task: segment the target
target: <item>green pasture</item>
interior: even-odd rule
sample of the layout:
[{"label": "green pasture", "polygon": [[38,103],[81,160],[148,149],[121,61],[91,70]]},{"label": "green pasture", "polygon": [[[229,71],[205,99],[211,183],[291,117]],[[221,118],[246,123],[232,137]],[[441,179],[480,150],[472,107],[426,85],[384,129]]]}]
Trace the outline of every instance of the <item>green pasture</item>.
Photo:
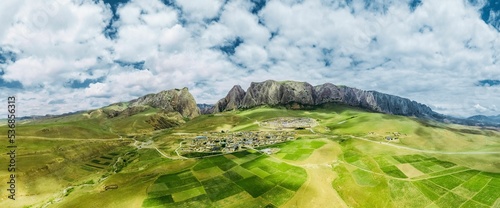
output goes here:
[{"label": "green pasture", "polygon": [[[442,160],[426,154],[403,154],[391,155],[381,154],[375,155],[361,151],[351,142],[342,143],[344,152],[343,159],[344,163],[332,169],[340,175],[332,184],[347,204],[357,207],[452,207],[491,207],[496,206],[500,197],[500,174],[471,169],[460,165],[454,162]],[[397,167],[401,164],[408,164],[421,171],[425,175],[410,179],[405,172]],[[372,162],[377,163],[375,167]]]},{"label": "green pasture", "polygon": [[[305,183],[307,176],[305,169],[287,163],[302,163],[326,143],[314,138],[326,138],[340,146],[342,153],[336,161],[328,161],[336,175],[331,185],[349,207],[500,207],[500,165],[497,154],[485,155],[447,154],[451,152],[466,152],[497,151],[500,147],[500,133],[491,130],[455,125],[443,124],[406,117],[369,112],[352,107],[331,104],[308,110],[290,110],[282,108],[261,107],[196,117],[177,127],[166,131],[154,131],[147,120],[158,111],[152,108],[134,115],[106,118],[101,112],[83,113],[20,124],[17,129],[19,153],[20,187],[31,187],[22,195],[43,196],[43,201],[70,185],[80,184],[90,180],[95,181],[95,185],[75,189],[55,207],[74,207],[83,204],[93,207],[103,207],[109,204],[119,207],[280,207],[290,200]],[[155,149],[136,150],[131,144],[133,138],[144,140],[152,138],[161,150],[168,154],[176,155],[171,151],[177,147],[181,136],[172,136],[176,133],[196,133],[225,129],[233,131],[260,130],[257,122],[278,117],[307,117],[315,119],[319,125],[314,128],[315,133],[308,130],[296,131],[297,140],[269,146],[279,148],[279,152],[271,156],[263,155],[254,151],[244,151],[226,155],[210,156],[200,159],[173,160],[162,157]],[[392,144],[418,149],[444,153],[427,153],[397,148],[382,144],[385,136],[395,133],[401,134],[400,139]],[[120,189],[103,191],[102,186],[117,183]],[[411,166],[422,173],[412,178]],[[363,137],[375,142],[362,141],[349,136]],[[118,169],[114,175],[112,167],[115,163]],[[7,126],[0,126],[0,131],[5,131]],[[122,136],[124,140],[111,140]],[[110,109],[123,107],[111,105]],[[38,207],[44,204],[36,204],[31,207]],[[7,162],[5,156],[0,162]],[[102,178],[107,178],[102,182],[97,182]],[[6,147],[0,147],[5,153]]]},{"label": "green pasture", "polygon": [[[184,207],[194,204],[201,207],[233,206],[240,205],[251,202],[265,206],[278,206],[283,204],[290,199],[305,181],[307,177],[306,172],[301,168],[290,165],[276,160],[268,156],[259,153],[241,152],[228,155],[223,155],[201,159],[191,167],[182,171],[159,176],[148,189],[148,198],[144,200],[142,206],[147,207],[165,206],[172,207]],[[201,199],[204,203],[198,203]],[[241,198],[245,200],[235,200]]]}]

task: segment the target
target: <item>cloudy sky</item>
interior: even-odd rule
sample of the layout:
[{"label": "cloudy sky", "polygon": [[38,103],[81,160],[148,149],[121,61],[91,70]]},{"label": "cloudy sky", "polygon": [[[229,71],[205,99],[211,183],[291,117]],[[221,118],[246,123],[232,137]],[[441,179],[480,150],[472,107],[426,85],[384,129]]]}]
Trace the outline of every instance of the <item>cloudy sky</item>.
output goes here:
[{"label": "cloudy sky", "polygon": [[233,85],[240,84],[245,90],[252,81],[263,81],[269,79],[306,81],[314,85],[327,82],[402,96],[428,105],[437,112],[458,116],[468,116],[477,114],[492,115],[500,114],[500,4],[498,0],[248,0],[109,0],[102,1],[68,0],[38,1],[34,0],[2,0],[0,7],[0,102],[6,104],[7,96],[16,95],[18,99],[19,116],[54,114],[101,107],[116,102],[129,100],[146,94],[174,88],[188,87],[199,103],[213,103],[224,96]]}]

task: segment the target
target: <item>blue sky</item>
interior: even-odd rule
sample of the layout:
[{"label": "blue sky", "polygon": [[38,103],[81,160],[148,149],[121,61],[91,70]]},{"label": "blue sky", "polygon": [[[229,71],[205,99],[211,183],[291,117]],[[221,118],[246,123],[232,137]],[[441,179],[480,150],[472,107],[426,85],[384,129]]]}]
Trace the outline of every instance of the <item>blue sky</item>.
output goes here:
[{"label": "blue sky", "polygon": [[315,0],[131,0],[108,1],[70,0],[37,1],[31,0],[6,0],[0,6],[0,102],[6,102],[6,96],[15,95],[19,98],[20,116],[52,114],[95,108],[172,88],[188,87],[199,103],[213,103],[224,96],[233,85],[238,84],[246,89],[252,81],[263,81],[269,79],[306,81],[314,85],[327,82],[402,96],[428,105],[437,112],[456,116],[495,115],[500,113],[500,2],[493,0],[449,0],[445,1],[425,0],[339,0],[335,1]]}]

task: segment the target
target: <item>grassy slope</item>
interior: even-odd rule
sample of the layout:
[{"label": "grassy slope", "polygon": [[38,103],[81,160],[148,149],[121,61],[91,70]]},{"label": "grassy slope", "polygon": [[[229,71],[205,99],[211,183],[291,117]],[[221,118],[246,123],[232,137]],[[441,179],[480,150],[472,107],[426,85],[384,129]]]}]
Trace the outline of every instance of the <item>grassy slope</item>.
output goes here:
[{"label": "grassy slope", "polygon": [[[343,135],[357,135],[380,142],[388,132],[399,132],[406,135],[401,137],[400,144],[415,148],[445,151],[490,151],[499,149],[500,133],[455,125],[432,124],[405,117],[366,112],[359,109],[343,106],[328,105],[320,109],[301,111],[262,107],[248,110],[230,112],[214,115],[202,115],[173,130],[158,135],[159,144],[178,146],[178,138],[172,139],[171,133],[181,132],[196,133],[230,127],[232,131],[245,130],[260,130],[256,122],[277,117],[314,117],[321,125],[315,127],[313,131],[328,135],[336,136]],[[187,168],[192,167],[193,162],[185,161],[169,161],[148,150],[144,150],[140,159],[130,165],[121,173],[112,176],[107,183],[128,184],[131,186],[101,194],[102,185],[75,190],[60,206],[67,207],[74,203],[92,202],[96,207],[111,203],[115,205],[130,203],[140,205],[146,196],[145,189],[158,177],[158,173],[166,174],[178,171],[180,167]],[[145,121],[154,110],[129,117],[105,119],[99,114],[89,115],[81,114],[35,122],[17,127],[20,136],[39,136],[55,138],[117,138],[118,134],[150,132],[150,128]],[[369,200],[372,195],[365,193],[377,193],[378,198],[373,203],[382,206],[388,206],[386,203],[405,204],[404,199],[394,198],[396,193],[389,191],[397,187],[418,190],[413,187],[376,174],[370,176],[352,166],[342,165],[335,169],[343,185],[342,188],[334,186],[348,204],[356,207],[363,206],[360,201],[348,198],[355,195],[360,199]],[[28,169],[43,167],[47,164],[52,164],[60,158],[77,158],[82,156],[75,153],[77,148],[85,143],[63,140],[59,141],[30,139],[24,138],[25,143],[18,143],[24,152],[34,152],[31,156],[27,155],[22,165]],[[359,162],[353,161],[355,165],[383,174],[374,158],[378,156],[409,154],[414,152],[374,144],[369,142],[351,139],[347,144],[339,143],[344,151],[359,153]],[[495,155],[432,155],[440,160],[453,162],[465,167],[500,171],[500,165]],[[87,174],[75,165],[61,169],[56,173],[46,173],[37,186],[43,187],[42,180],[59,185],[47,192],[53,192],[67,186],[70,181]],[[63,155],[58,153],[36,154],[37,151],[52,151],[60,147],[68,147],[73,152]],[[101,143],[90,143],[85,151],[90,151],[92,148],[106,150]],[[427,200],[414,192],[409,192],[408,198]],[[120,200],[122,196],[128,196],[131,200]],[[103,173],[93,172],[90,176],[97,176]],[[95,157],[106,153],[97,151]],[[106,200],[96,200],[102,196],[106,196]],[[363,152],[374,154],[367,157]],[[358,187],[358,182],[366,186]],[[368,131],[376,133],[368,135]],[[41,130],[49,129],[48,133]],[[310,134],[309,130],[302,133]],[[365,189],[372,190],[363,193]],[[406,205],[414,203],[410,201]]]},{"label": "grassy slope", "polygon": [[[153,127],[146,122],[150,117],[159,110],[152,108],[131,116],[120,116],[112,118],[107,118],[101,113],[98,110],[90,114],[84,113],[56,118],[37,120],[22,123],[18,123],[16,129],[18,136],[34,136],[52,138],[68,138],[83,139],[96,138],[100,139],[113,138],[118,138],[118,135],[145,133],[150,133],[153,131]],[[0,131],[7,131],[7,126],[0,126]]]},{"label": "grassy slope", "polygon": [[[230,126],[232,131],[247,130],[258,130],[260,126],[255,122],[277,117],[309,117],[317,119],[321,124],[313,129],[317,132],[334,135],[341,135],[346,134],[351,135],[364,136],[376,140],[382,139],[393,132],[398,132],[406,135],[401,137],[400,142],[404,145],[416,148],[431,150],[456,151],[493,150],[500,148],[498,141],[500,137],[500,133],[489,130],[482,130],[478,128],[454,125],[436,124],[407,117],[368,112],[355,108],[344,106],[332,105],[328,105],[323,108],[319,108],[315,110],[289,110],[283,109],[262,107],[249,110],[228,112],[222,114],[212,115],[203,115],[194,119],[188,123],[175,130],[177,132],[196,132],[211,131],[223,126]],[[369,136],[369,132],[375,133]]]}]

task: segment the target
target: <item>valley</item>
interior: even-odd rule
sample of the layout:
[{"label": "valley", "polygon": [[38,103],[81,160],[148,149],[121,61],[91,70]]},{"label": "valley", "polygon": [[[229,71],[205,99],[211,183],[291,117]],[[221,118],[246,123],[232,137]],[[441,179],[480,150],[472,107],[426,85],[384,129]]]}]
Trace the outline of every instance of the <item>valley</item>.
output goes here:
[{"label": "valley", "polygon": [[[134,119],[123,118],[87,117],[82,114],[28,123],[19,128],[19,132],[26,132],[19,138],[20,156],[19,196],[24,204],[13,204],[9,201],[0,201],[3,207],[74,207],[82,203],[97,207],[235,207],[244,205],[251,207],[448,207],[450,203],[455,207],[500,207],[500,202],[497,190],[500,185],[500,132],[473,127],[427,122],[407,117],[368,112],[361,109],[340,105],[325,105],[315,109],[299,110],[263,106],[246,110],[240,110],[197,116],[173,128],[155,130],[153,126],[144,124],[152,113],[159,112],[153,109],[133,115]],[[184,151],[196,136],[213,134],[225,137],[243,132],[261,132],[265,135],[276,130],[263,123],[282,119],[295,117],[298,121],[310,119],[316,124],[287,130],[293,139],[272,144],[268,142],[258,146],[242,145],[237,151],[220,153],[214,151],[189,154]],[[388,141],[387,137],[395,132],[401,134],[397,140]],[[277,149],[272,154],[264,153],[260,149]],[[70,186],[72,191],[63,193]]]}]

